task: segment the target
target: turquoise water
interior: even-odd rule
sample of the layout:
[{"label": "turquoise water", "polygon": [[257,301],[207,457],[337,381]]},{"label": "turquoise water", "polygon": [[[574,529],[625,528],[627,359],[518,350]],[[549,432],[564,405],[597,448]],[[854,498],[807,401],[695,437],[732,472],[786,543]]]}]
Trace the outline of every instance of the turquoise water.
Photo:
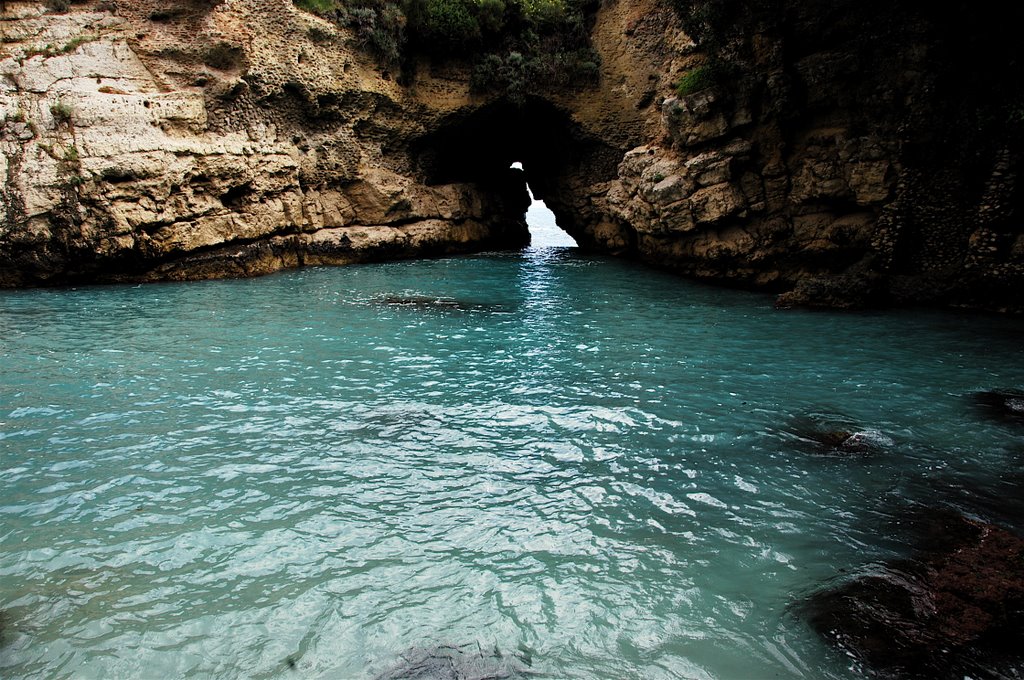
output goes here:
[{"label": "turquoise water", "polygon": [[[983,420],[964,396],[973,390],[1024,385],[1019,320],[916,311],[847,314],[772,310],[771,297],[698,285],[627,262],[586,257],[567,249],[534,249],[520,253],[288,272],[253,280],[0,292],[0,611],[0,677],[374,677],[411,649],[453,644],[498,654],[541,678],[860,678],[850,659],[822,644],[800,616],[799,602],[831,579],[906,551],[897,522],[913,505],[951,503],[991,510],[1002,496],[1018,497],[1021,439],[1009,424]],[[834,411],[879,434],[883,449],[868,457],[814,456],[786,430],[792,416]]]}]

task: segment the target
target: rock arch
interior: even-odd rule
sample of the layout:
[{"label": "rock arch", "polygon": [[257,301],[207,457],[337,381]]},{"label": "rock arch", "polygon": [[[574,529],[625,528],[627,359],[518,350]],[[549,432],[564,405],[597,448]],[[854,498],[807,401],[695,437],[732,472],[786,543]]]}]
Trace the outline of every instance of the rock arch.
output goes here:
[{"label": "rock arch", "polygon": [[[528,236],[520,214],[526,195],[508,164],[520,159],[531,186],[582,248],[635,257],[694,277],[783,292],[780,303],[840,306],[919,302],[1022,311],[1019,292],[1024,278],[1024,230],[1021,226],[1020,62],[1001,58],[1016,43],[986,38],[1016,24],[1001,10],[984,13],[961,31],[959,14],[923,7],[842,1],[843,12],[825,12],[805,0],[784,0],[789,11],[745,14],[743,21],[690,26],[725,50],[727,80],[697,77],[713,57],[688,37],[669,0],[600,3],[587,27],[601,63],[596,86],[530,93],[521,103],[471,90],[472,65],[454,60],[420,63],[402,83],[387,73],[349,30],[297,9],[291,0],[196,1],[185,14],[170,16],[161,0],[116,3],[81,0],[66,14],[48,14],[32,3],[11,3],[0,19],[0,286],[257,275],[286,267],[437,255],[521,246]],[[964,62],[961,36],[979,51]],[[739,7],[775,6],[746,0]]]},{"label": "rock arch", "polygon": [[[525,188],[528,183],[535,198],[544,201],[556,216],[559,226],[584,246],[589,245],[586,228],[577,205],[588,187],[615,179],[622,151],[595,136],[573,120],[570,112],[541,97],[530,97],[521,104],[502,99],[477,108],[448,115],[434,130],[410,142],[409,151],[413,164],[427,185],[470,182],[485,192],[495,192],[509,199],[509,205],[516,211],[525,210],[529,203]],[[509,169],[513,162],[520,162],[524,170]]]}]

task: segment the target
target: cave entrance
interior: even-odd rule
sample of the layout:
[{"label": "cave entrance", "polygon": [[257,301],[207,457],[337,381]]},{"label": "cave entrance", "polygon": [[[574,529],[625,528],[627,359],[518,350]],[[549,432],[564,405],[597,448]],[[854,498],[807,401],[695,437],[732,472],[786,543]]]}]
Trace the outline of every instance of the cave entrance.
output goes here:
[{"label": "cave entrance", "polygon": [[[534,246],[547,245],[590,246],[586,226],[591,187],[614,178],[621,153],[606,142],[588,135],[567,111],[539,97],[530,97],[524,103],[501,100],[451,114],[430,132],[412,142],[409,148],[411,159],[428,184],[469,183],[486,196],[497,197],[506,207],[503,217],[528,223]],[[549,244],[547,234],[559,238],[558,244]]]},{"label": "cave entrance", "polygon": [[[552,210],[548,208],[545,202],[535,196],[527,181],[526,187],[530,200],[525,219],[531,236],[531,248],[574,248],[578,246],[577,241],[557,225],[557,218]],[[522,163],[517,161],[511,165],[511,169],[523,170]]]}]

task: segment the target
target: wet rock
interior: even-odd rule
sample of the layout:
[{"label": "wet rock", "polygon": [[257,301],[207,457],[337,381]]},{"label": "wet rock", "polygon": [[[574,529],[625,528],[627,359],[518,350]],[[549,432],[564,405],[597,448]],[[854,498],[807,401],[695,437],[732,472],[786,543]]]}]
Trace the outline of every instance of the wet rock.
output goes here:
[{"label": "wet rock", "polygon": [[944,511],[937,511],[932,527],[921,532],[918,553],[913,560],[893,562],[813,595],[807,604],[808,621],[819,634],[878,672],[900,676],[940,678],[957,678],[1020,656],[1024,618],[1024,540],[1000,527]]},{"label": "wet rock", "polygon": [[884,306],[889,297],[883,277],[868,273],[861,274],[848,273],[843,275],[828,277],[808,277],[800,280],[793,289],[779,295],[776,300],[775,307],[781,309],[798,308],[861,309]]},{"label": "wet rock", "polygon": [[783,436],[792,442],[798,448],[814,455],[829,456],[862,456],[877,453],[893,445],[893,440],[878,430],[860,427],[854,420],[842,415],[831,413],[808,413],[793,417],[783,432]]},{"label": "wet rock", "polygon": [[376,680],[513,680],[527,677],[529,661],[516,655],[503,655],[497,647],[487,650],[477,645],[465,645],[457,646],[441,645],[432,648],[412,649],[402,654],[401,660],[392,667],[376,676]]},{"label": "wet rock", "polygon": [[1024,391],[1016,390],[993,390],[974,393],[973,397],[978,408],[988,417],[1016,422],[1024,424]]}]

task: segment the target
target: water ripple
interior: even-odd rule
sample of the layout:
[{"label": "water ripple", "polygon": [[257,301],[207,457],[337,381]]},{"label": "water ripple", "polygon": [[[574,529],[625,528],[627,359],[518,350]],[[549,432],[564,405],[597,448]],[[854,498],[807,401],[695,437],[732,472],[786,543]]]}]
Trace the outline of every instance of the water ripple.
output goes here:
[{"label": "water ripple", "polygon": [[[890,528],[911,499],[934,499],[937,487],[996,507],[1020,461],[1009,424],[979,421],[961,397],[974,389],[1024,385],[1018,322],[927,313],[841,315],[774,312],[765,297],[698,286],[621,262],[586,258],[565,249],[291,273],[261,279],[173,285],[6,292],[1,295],[0,467],[6,483],[0,502],[0,675],[67,677],[272,677],[288,672],[290,660],[303,677],[374,677],[411,650],[451,645],[498,651],[542,677],[853,678],[848,660],[827,648],[790,614],[792,602],[842,570],[903,553],[907,543]],[[858,459],[819,455],[792,431],[792,418],[811,412],[838,414],[873,437],[875,455]]]}]

